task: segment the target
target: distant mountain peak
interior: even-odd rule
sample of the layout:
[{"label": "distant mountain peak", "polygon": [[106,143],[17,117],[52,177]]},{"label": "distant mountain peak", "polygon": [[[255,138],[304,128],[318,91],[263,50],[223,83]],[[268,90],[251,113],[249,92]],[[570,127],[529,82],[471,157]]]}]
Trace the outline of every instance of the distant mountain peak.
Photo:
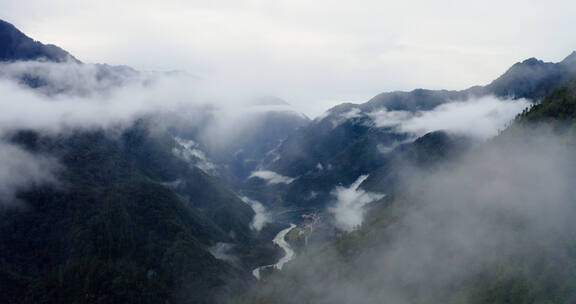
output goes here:
[{"label": "distant mountain peak", "polygon": [[70,61],[79,63],[81,62],[64,50],[57,46],[49,44],[44,44],[29,37],[22,32],[10,23],[0,20],[0,61],[14,61],[43,60],[55,62],[66,62]]},{"label": "distant mountain peak", "polygon": [[521,63],[521,64],[526,65],[537,65],[545,63],[543,61],[538,59],[534,57],[532,57],[527,59],[522,62]]},{"label": "distant mountain peak", "polygon": [[576,64],[576,51],[573,51],[570,55],[565,58],[561,63],[566,64]]}]

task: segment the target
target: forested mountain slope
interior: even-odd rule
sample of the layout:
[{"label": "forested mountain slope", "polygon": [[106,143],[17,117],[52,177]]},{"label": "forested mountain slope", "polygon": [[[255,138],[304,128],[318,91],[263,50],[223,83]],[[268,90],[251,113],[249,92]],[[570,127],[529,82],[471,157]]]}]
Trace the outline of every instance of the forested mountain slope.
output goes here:
[{"label": "forested mountain slope", "polygon": [[[362,226],[330,241],[310,246],[281,273],[271,276],[266,284],[253,289],[239,302],[266,303],[272,300],[281,303],[570,303],[576,301],[576,271],[573,261],[576,257],[574,239],[576,208],[574,204],[576,144],[574,140],[574,114],[576,107],[576,83],[572,80],[554,89],[537,105],[519,115],[515,122],[495,138],[453,157],[440,157],[425,166],[415,158],[401,165],[400,183],[381,201],[374,203]],[[436,145],[425,145],[422,156],[448,147],[438,140]]]}]

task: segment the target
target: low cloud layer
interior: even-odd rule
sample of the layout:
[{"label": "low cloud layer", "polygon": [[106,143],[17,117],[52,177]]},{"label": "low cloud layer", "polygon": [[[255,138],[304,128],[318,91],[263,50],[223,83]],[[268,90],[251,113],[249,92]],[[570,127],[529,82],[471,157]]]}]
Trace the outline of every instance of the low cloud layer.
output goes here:
[{"label": "low cloud layer", "polygon": [[58,168],[58,164],[56,160],[48,156],[35,154],[24,150],[17,146],[10,144],[0,142],[0,206],[9,205],[14,202],[18,191],[37,185],[56,182],[55,174]]},{"label": "low cloud layer", "polygon": [[332,195],[336,198],[333,206],[328,210],[334,217],[336,227],[344,231],[351,231],[361,225],[366,211],[364,207],[368,204],[384,197],[384,194],[368,192],[360,189],[360,185],[368,178],[368,175],[362,175],[352,184],[348,187],[338,186],[332,191]]},{"label": "low cloud layer", "polygon": [[238,262],[238,257],[233,254],[232,252],[234,249],[235,245],[231,243],[219,242],[208,248],[209,251],[215,258],[232,263],[233,264],[237,264]]},{"label": "low cloud layer", "polygon": [[560,60],[576,47],[576,39],[559,31],[572,27],[572,14],[576,9],[574,1],[562,0],[546,1],[469,1],[455,3],[451,1],[384,1],[364,0],[360,2],[319,0],[313,1],[293,1],[217,0],[179,1],[124,0],[120,3],[109,0],[76,2],[68,0],[5,0],[0,3],[3,18],[12,22],[33,38],[60,46],[86,62],[106,62],[129,65],[142,69],[186,69],[223,82],[254,89],[266,89],[269,93],[283,96],[308,109],[311,116],[330,107],[345,101],[361,102],[384,90],[409,90],[420,87],[458,89],[489,82],[513,63],[533,56],[552,61]]},{"label": "low cloud layer", "polygon": [[187,96],[179,84],[181,80],[168,77],[160,78],[153,82],[143,81],[135,71],[90,65],[81,65],[73,63],[59,64],[43,62],[0,63],[0,109],[0,138],[0,154],[0,193],[3,201],[12,201],[17,192],[23,190],[28,186],[54,181],[53,172],[58,166],[57,160],[46,156],[32,154],[10,143],[8,139],[13,132],[21,130],[33,130],[43,134],[56,135],[79,129],[104,128],[130,125],[133,120],[147,113],[175,106],[181,102],[181,96]]},{"label": "low cloud layer", "polygon": [[262,170],[261,171],[257,171],[253,172],[252,173],[249,178],[258,178],[266,181],[266,183],[271,185],[278,184],[288,184],[292,183],[295,179],[290,177],[284,176],[272,171]]},{"label": "low cloud layer", "polygon": [[178,146],[174,147],[172,151],[174,155],[199,168],[205,172],[209,174],[216,175],[217,171],[217,166],[210,160],[207,157],[203,151],[199,149],[198,144],[192,140],[186,140],[179,137],[174,137],[175,140]]},{"label": "low cloud layer", "polygon": [[[333,244],[311,248],[268,287],[254,292],[265,299],[274,299],[279,303],[470,303],[482,303],[493,302],[504,294],[523,299],[530,303],[544,302],[553,298],[574,298],[573,251],[576,211],[574,200],[576,196],[576,151],[572,142],[547,130],[523,130],[488,142],[454,162],[436,169],[403,168],[404,189],[401,195],[369,228]],[[521,284],[522,293],[514,293],[512,288]],[[346,190],[353,196],[354,185]]]},{"label": "low cloud layer", "polygon": [[[255,104],[245,107],[252,96],[219,93],[207,83],[184,73],[143,73],[124,67],[69,63],[31,62],[16,62],[12,63],[0,63],[0,126],[0,136],[7,139],[13,132],[24,129],[33,130],[45,135],[66,134],[71,131],[109,128],[120,129],[130,126],[137,119],[154,116],[158,129],[174,126],[182,121],[187,122],[186,127],[190,130],[197,128],[203,133],[195,135],[201,138],[207,138],[212,148],[222,148],[222,143],[236,137],[238,130],[245,130],[250,123],[247,113],[257,113],[271,111],[289,111],[289,106],[285,104]],[[200,147],[194,147],[187,156],[196,157],[200,166],[207,171],[214,171],[213,167]],[[0,159],[0,168],[13,166],[13,162],[9,157]],[[40,182],[28,174],[21,174],[32,182]],[[13,188],[12,184],[5,182],[0,188]],[[286,182],[285,179],[272,178],[272,182]],[[34,166],[40,168],[45,166],[43,160]],[[18,154],[9,149],[8,154]]]},{"label": "low cloud layer", "polygon": [[34,87],[36,91],[48,95],[64,94],[71,96],[83,96],[106,95],[123,86],[134,84],[142,84],[152,82],[156,77],[161,76],[159,73],[147,73],[139,72],[126,66],[112,66],[101,64],[76,64],[75,62],[61,63],[38,61],[17,61],[8,63],[0,63],[0,78],[8,79],[17,83],[26,84]]},{"label": "low cloud layer", "polygon": [[[146,114],[176,109],[180,106],[200,104],[200,98],[187,78],[176,75],[167,75],[158,78],[152,82],[135,81],[123,83],[112,89],[102,91],[98,86],[92,83],[93,78],[91,69],[82,67],[76,64],[62,64],[63,67],[52,69],[53,64],[49,63],[25,62],[14,65],[23,65],[40,66],[47,69],[47,82],[56,86],[72,87],[56,94],[45,92],[42,88],[33,90],[21,84],[17,83],[15,79],[7,78],[0,79],[0,93],[3,97],[0,104],[3,110],[0,114],[0,132],[25,128],[46,132],[63,132],[70,128],[105,128],[114,125],[125,125]],[[77,94],[73,91],[79,88],[91,92],[91,94]]]},{"label": "low cloud layer", "polygon": [[247,197],[241,197],[242,200],[251,207],[255,214],[250,224],[250,228],[256,231],[260,231],[266,224],[272,222],[272,219],[270,214],[262,204],[258,201],[251,199]]},{"label": "low cloud layer", "polygon": [[498,130],[502,129],[519,113],[531,104],[525,99],[511,100],[502,100],[492,96],[486,96],[459,102],[452,102],[441,105],[430,111],[425,111],[414,113],[403,111],[392,111],[382,110],[371,113],[370,115],[378,127],[395,127],[400,131],[423,135],[426,133],[439,130],[443,130],[460,134],[473,136],[478,138],[485,139],[497,135]]}]

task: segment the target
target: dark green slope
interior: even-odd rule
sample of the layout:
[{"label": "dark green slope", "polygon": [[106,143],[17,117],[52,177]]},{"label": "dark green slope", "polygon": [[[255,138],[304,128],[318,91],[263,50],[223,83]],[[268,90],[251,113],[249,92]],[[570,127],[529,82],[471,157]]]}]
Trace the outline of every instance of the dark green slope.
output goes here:
[{"label": "dark green slope", "polygon": [[[213,303],[226,294],[234,292],[252,278],[248,271],[257,265],[272,263],[278,255],[277,247],[263,247],[250,227],[254,214],[253,210],[220,181],[173,154],[176,143],[170,134],[154,125],[155,118],[146,117],[127,128],[111,128],[104,130],[66,130],[60,135],[46,136],[24,131],[2,139],[12,141],[30,151],[56,158],[60,165],[56,184],[35,187],[19,194],[18,208],[4,208],[0,210],[0,303]],[[26,85],[40,93],[48,95],[62,94],[83,96],[105,92],[134,81],[144,81],[138,71],[124,66],[84,65],[59,48],[33,41],[8,23],[0,22],[0,61],[17,61],[36,60],[41,62],[9,65],[0,72],[1,77]],[[243,143],[247,145],[264,140],[249,157],[264,153],[291,129],[302,123],[305,119],[271,115],[267,118],[279,127],[266,129]],[[78,81],[69,83],[51,75],[55,64],[43,61],[79,63],[63,66],[62,71]],[[84,68],[93,69],[93,73],[85,73]],[[216,259],[212,253],[227,261]]]},{"label": "dark green slope", "polygon": [[517,119],[519,123],[550,122],[572,122],[576,117],[576,79],[572,79],[562,86],[556,88],[538,104],[521,114]]},{"label": "dark green slope", "polygon": [[148,126],[146,122],[142,121],[122,135],[124,146],[128,153],[133,156],[139,168],[142,168],[147,176],[158,182],[166,183],[172,189],[209,218],[221,228],[229,238],[244,242],[249,242],[252,234],[249,225],[254,215],[252,209],[242,201],[229,189],[213,177],[208,175],[201,170],[172,155],[172,149],[176,144],[168,133],[153,134],[150,130],[154,126]]},{"label": "dark green slope", "polygon": [[[178,303],[205,303],[223,292],[222,288],[240,281],[241,272],[211,255],[206,248],[219,241],[234,242],[229,232],[248,223],[237,221],[222,227],[217,224],[219,217],[226,217],[227,211],[219,211],[206,215],[190,202],[159,182],[173,174],[170,167],[181,165],[164,153],[166,163],[161,163],[155,158],[163,153],[133,143],[135,135],[129,132],[122,138],[114,138],[102,131],[97,131],[56,138],[40,137],[31,132],[21,132],[13,140],[34,151],[57,156],[62,162],[58,185],[41,187],[21,194],[20,198],[25,204],[25,208],[4,210],[1,215],[0,236],[0,285],[2,302],[15,303],[163,303],[167,300]],[[194,184],[193,176],[207,186],[201,190],[222,192],[225,199],[231,194],[220,185],[206,181],[207,176],[190,174],[187,182]],[[210,199],[218,203],[214,197],[198,198],[206,205]],[[237,235],[247,238],[246,229],[238,230]],[[245,210],[246,219],[253,213]]]},{"label": "dark green slope", "polygon": [[[58,160],[57,183],[34,187],[18,194],[18,202],[11,202],[0,210],[0,303],[202,303],[213,302],[245,281],[244,271],[216,258],[208,250],[218,242],[251,244],[249,225],[254,212],[224,186],[199,170],[174,157],[170,152],[175,143],[165,134],[151,133],[146,123],[140,121],[127,130],[67,131],[58,136],[43,136],[33,132],[16,132],[9,140],[40,156],[47,155]],[[21,70],[7,71],[3,76],[47,94],[67,93],[85,95],[98,88],[107,89],[128,81],[138,73],[130,68],[97,65],[93,80],[98,84],[96,88],[85,86],[74,87],[50,78],[50,64],[20,65]],[[0,61],[23,61],[80,62],[57,46],[43,44],[33,40],[8,23],[0,20]],[[174,181],[183,181],[189,188],[177,191],[172,185]],[[71,65],[69,72],[74,74],[81,65]]]}]

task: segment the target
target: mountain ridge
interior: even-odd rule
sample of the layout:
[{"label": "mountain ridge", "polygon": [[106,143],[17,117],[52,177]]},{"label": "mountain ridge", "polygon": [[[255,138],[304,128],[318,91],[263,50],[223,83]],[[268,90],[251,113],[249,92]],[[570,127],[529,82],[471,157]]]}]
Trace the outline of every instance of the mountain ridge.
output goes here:
[{"label": "mountain ridge", "polygon": [[45,60],[55,62],[71,62],[80,63],[80,61],[66,51],[55,45],[42,43],[34,40],[23,33],[10,23],[7,22],[0,19],[0,61],[34,60]]},{"label": "mountain ridge", "polygon": [[[331,243],[343,258],[362,256],[363,248],[353,247],[365,239],[376,242],[389,240],[387,234],[378,234],[397,219],[394,209],[403,204],[401,174],[406,165],[426,170],[440,167],[457,158],[471,147],[469,139],[438,130],[420,136],[399,132],[393,127],[377,127],[370,115],[377,110],[421,113],[451,101],[463,101],[472,96],[493,95],[504,98],[527,98],[544,101],[519,116],[518,121],[575,117],[573,83],[557,87],[576,72],[576,51],[558,63],[548,63],[532,58],[515,64],[490,84],[460,91],[416,89],[412,91],[382,93],[362,104],[341,104],[329,110],[326,116],[311,121],[296,114],[246,115],[253,124],[246,131],[233,124],[237,134],[224,150],[210,151],[204,143],[220,139],[209,136],[202,142],[194,121],[188,125],[157,128],[153,117],[143,117],[121,130],[93,129],[55,135],[44,135],[33,131],[19,130],[7,135],[8,142],[37,155],[50,155],[58,159],[62,166],[58,174],[61,184],[36,186],[16,194],[29,208],[0,210],[0,216],[7,216],[0,224],[0,299],[13,303],[60,303],[64,302],[109,303],[217,303],[221,295],[234,294],[255,281],[249,273],[253,267],[272,263],[279,253],[275,248],[263,244],[263,233],[252,230],[251,223],[257,212],[238,196],[244,194],[288,215],[276,224],[304,221],[302,215],[315,218],[307,212],[323,211],[333,200],[333,187],[352,184],[360,176],[366,176],[356,190],[382,192],[388,195],[367,206],[371,211],[365,225],[349,234],[330,231]],[[69,62],[68,53],[56,52],[49,46],[25,41],[23,48],[13,47],[22,55],[7,54],[16,60],[48,60],[57,63]],[[218,162],[230,176],[215,176],[201,169],[198,164],[178,156],[174,149],[183,146],[177,138],[186,139],[200,160],[207,155]],[[251,170],[268,170],[285,175],[275,184],[252,176]],[[307,293],[297,293],[297,280],[292,284],[273,290],[289,294],[291,300],[306,300]],[[318,275],[324,280],[337,278],[329,264],[334,260],[326,260],[321,269],[307,275]],[[285,105],[283,100],[268,97],[256,103]],[[210,112],[199,120],[203,125],[218,112]],[[216,254],[214,248],[225,248],[224,254]],[[315,248],[321,254],[329,247]],[[275,285],[264,283],[262,290]],[[38,91],[42,86],[30,85]],[[296,262],[295,267],[306,267]]]}]

